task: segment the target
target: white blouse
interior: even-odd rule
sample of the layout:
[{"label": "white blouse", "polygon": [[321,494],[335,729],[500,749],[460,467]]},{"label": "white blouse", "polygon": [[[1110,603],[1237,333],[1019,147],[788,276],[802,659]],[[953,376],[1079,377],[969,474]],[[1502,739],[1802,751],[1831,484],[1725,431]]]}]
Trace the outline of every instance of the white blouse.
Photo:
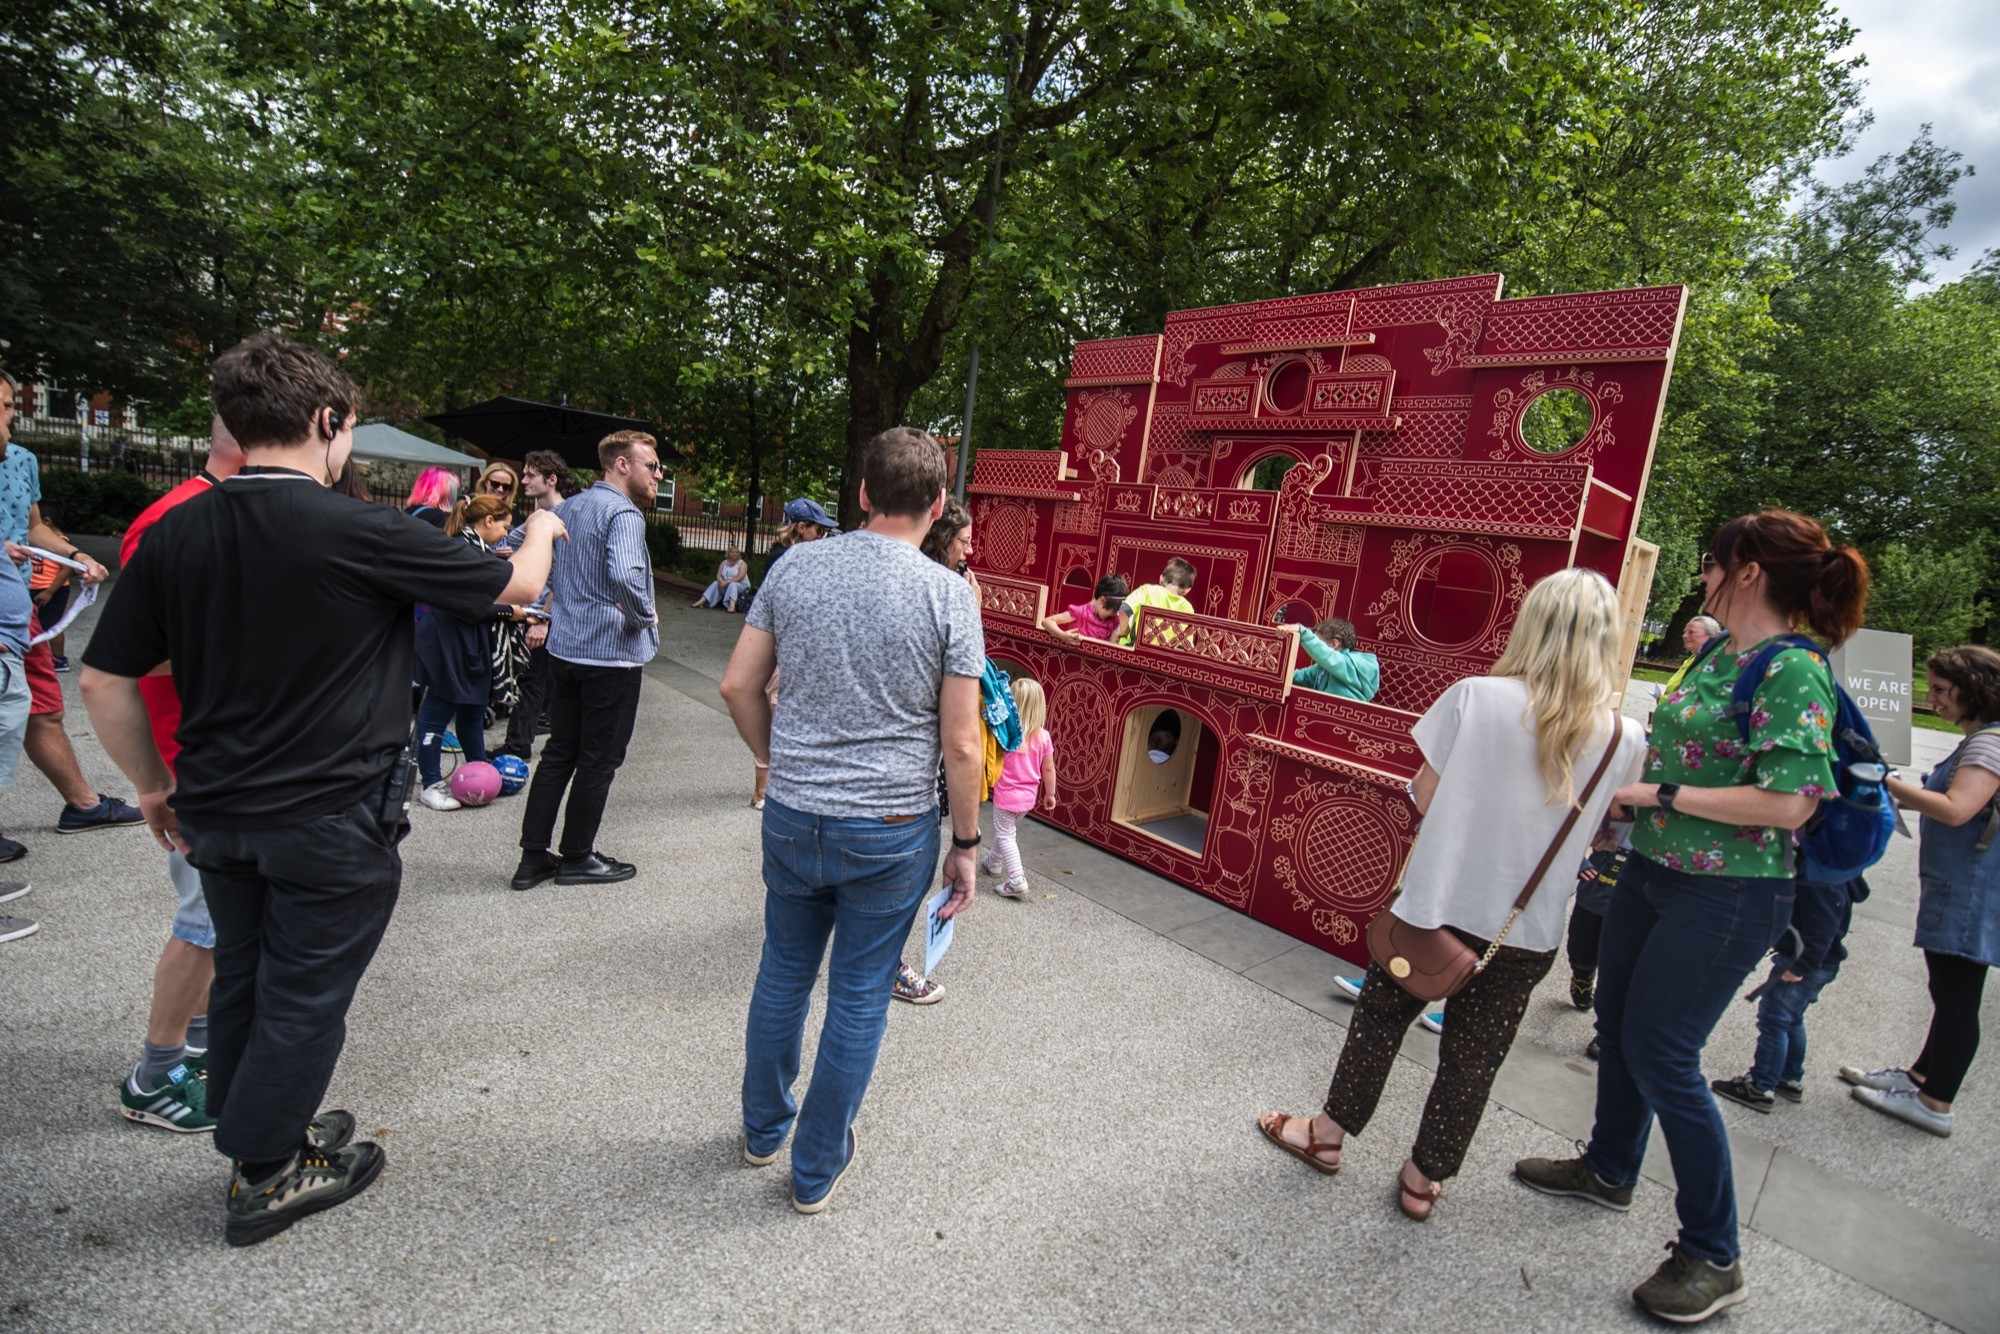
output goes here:
[{"label": "white blouse", "polygon": [[[1440,780],[1415,842],[1394,912],[1404,921],[1419,927],[1451,926],[1482,939],[1492,939],[1566,816],[1566,807],[1552,802],[1540,774],[1527,685],[1516,677],[1466,677],[1449,688],[1413,728],[1412,737]],[[1642,727],[1621,719],[1623,731],[1613,761],[1549,867],[1529,904],[1504,944],[1540,953],[1560,946],[1579,866],[1618,788],[1639,778],[1647,743]],[[1575,756],[1575,784],[1579,793],[1602,758],[1613,713],[1607,703],[1600,723]]]}]

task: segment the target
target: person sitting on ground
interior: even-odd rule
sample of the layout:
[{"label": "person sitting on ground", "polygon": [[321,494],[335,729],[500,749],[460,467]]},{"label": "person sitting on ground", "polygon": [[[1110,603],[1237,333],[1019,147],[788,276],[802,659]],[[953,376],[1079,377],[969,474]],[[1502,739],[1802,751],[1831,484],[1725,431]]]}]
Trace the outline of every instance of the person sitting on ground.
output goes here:
[{"label": "person sitting on ground", "polygon": [[428,467],[421,472],[412,487],[404,507],[404,512],[442,530],[459,496],[459,478],[452,471],[439,467]]},{"label": "person sitting on ground", "polygon": [[[484,714],[492,688],[492,623],[499,619],[518,619],[519,608],[496,603],[483,621],[466,620],[426,605],[419,605],[415,637],[415,679],[426,692],[416,718],[421,803],[432,810],[449,811],[461,808],[440,771],[445,729],[453,727],[466,761],[485,761]],[[487,493],[458,500],[444,527],[447,535],[462,538],[483,553],[506,537],[511,516],[504,497]]]},{"label": "person sitting on ground", "polygon": [[1322,621],[1314,630],[1300,626],[1300,645],[1315,664],[1293,672],[1293,685],[1362,701],[1372,700],[1380,688],[1380,670],[1376,655],[1358,650],[1356,632],[1351,623],[1342,618],[1334,617]]},{"label": "person sitting on ground", "polygon": [[1869,888],[1863,877],[1834,885],[1800,878],[1797,882],[1790,925],[1773,954],[1774,960],[1768,979],[1752,995],[1758,996],[1757,1035],[1752,1067],[1740,1078],[1710,1081],[1714,1094],[1761,1113],[1770,1113],[1778,1095],[1795,1104],[1803,1101],[1806,1040],[1804,1013],[1836,975],[1847,952],[1842,942],[1851,926],[1853,905],[1868,898]]},{"label": "person sitting on ground", "polygon": [[1871,1108],[1942,1137],[1950,1135],[1954,1122],[1953,1104],[1979,1046],[1982,993],[1988,969],[2000,965],[2000,850],[1993,845],[2000,830],[2000,654],[1983,645],[1941,649],[1927,661],[1928,700],[1940,718],[1960,726],[1967,738],[1918,785],[1893,777],[1887,784],[1898,803],[1920,815],[1920,889],[1915,944],[1924,954],[1934,1010],[1925,1045],[1908,1067],[1870,1070],[1843,1065],[1840,1076],[1855,1087],[1851,1096]]},{"label": "person sitting on ground", "polygon": [[[1445,928],[1487,962],[1451,999],[1452,1015],[1413,1148],[1396,1180],[1400,1209],[1416,1222],[1429,1219],[1444,1182],[1458,1173],[1484,1110],[1491,1085],[1514,1039],[1531,993],[1553,964],[1575,871],[1621,784],[1639,775],[1646,748],[1642,729],[1624,724],[1615,709],[1620,621],[1617,591],[1595,571],[1569,568],[1549,575],[1528,592],[1504,653],[1487,676],[1462,679],[1443,694],[1411,731],[1425,761],[1411,788],[1424,825],[1411,852],[1395,916],[1416,928]],[[1373,1116],[1409,1026],[1427,1006],[1378,962],[1370,964],[1321,1112],[1307,1118],[1266,1111],[1258,1127],[1274,1145],[1325,1175],[1339,1170],[1345,1137],[1363,1132]],[[1536,886],[1524,907],[1515,907],[1522,888]]]},{"label": "person sitting on ground", "polygon": [[1097,581],[1091,601],[1072,605],[1043,619],[1040,627],[1066,643],[1077,644],[1086,639],[1109,642],[1118,630],[1118,609],[1130,592],[1130,586],[1122,575],[1111,573]]},{"label": "person sitting on ground", "polygon": [[1176,556],[1166,563],[1158,583],[1146,584],[1131,591],[1119,606],[1115,642],[1127,647],[1133,645],[1139,609],[1146,606],[1155,606],[1190,614],[1196,610],[1188,598],[1196,581],[1196,571],[1190,562]]},{"label": "person sitting on ground", "polygon": [[738,600],[750,587],[747,565],[739,548],[732,546],[726,550],[724,559],[717,567],[716,578],[690,606],[722,607],[728,611],[735,611]]}]

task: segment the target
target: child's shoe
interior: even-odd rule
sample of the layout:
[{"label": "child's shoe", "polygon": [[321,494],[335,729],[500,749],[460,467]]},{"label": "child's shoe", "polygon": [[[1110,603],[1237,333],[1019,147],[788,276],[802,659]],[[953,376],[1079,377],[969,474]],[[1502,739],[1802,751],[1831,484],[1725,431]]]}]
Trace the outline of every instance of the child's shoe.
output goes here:
[{"label": "child's shoe", "polygon": [[1754,1085],[1748,1076],[1727,1080],[1716,1080],[1711,1082],[1711,1088],[1716,1095],[1760,1113],[1768,1114],[1776,1103],[1773,1094]]},{"label": "child's shoe", "polygon": [[1001,896],[1012,899],[1018,899],[1024,897],[1028,891],[1028,887],[1025,882],[1008,879],[996,887],[995,892]]},{"label": "child's shoe", "polygon": [[988,855],[982,862],[983,869],[989,875],[1001,875],[1004,871],[1004,863],[1002,859],[996,852]]},{"label": "child's shoe", "polygon": [[451,795],[448,782],[440,781],[423,788],[419,795],[420,801],[428,808],[440,811],[453,811],[461,808],[461,803]]}]

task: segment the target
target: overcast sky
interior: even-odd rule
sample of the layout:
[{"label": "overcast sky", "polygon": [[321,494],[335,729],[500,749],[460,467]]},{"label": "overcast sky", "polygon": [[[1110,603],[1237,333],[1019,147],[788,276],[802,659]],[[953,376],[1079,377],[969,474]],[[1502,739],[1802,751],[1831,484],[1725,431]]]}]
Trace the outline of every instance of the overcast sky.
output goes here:
[{"label": "overcast sky", "polygon": [[1979,174],[1958,184],[1958,214],[1943,239],[1957,248],[1955,259],[1936,267],[1940,279],[1960,277],[1987,249],[2000,248],[2000,4],[1990,0],[1838,0],[1838,7],[1859,31],[1857,47],[1867,57],[1865,101],[1876,119],[1848,157],[1822,164],[1822,178],[1838,182],[1858,177],[1871,160],[1906,148],[1923,122],[1931,122],[1936,141],[1960,152]]}]

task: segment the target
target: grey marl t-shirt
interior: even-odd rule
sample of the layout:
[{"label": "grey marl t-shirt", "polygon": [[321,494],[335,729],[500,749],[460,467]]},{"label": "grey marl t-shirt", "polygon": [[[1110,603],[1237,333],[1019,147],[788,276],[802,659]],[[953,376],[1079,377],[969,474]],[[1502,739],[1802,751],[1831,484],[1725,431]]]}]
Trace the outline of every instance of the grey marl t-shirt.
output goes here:
[{"label": "grey marl t-shirt", "polygon": [[939,695],[945,675],[979,678],[984,668],[984,638],[976,601],[966,580],[907,543],[861,530],[797,545],[769,574],[753,602],[746,623],[775,636],[780,682],[771,740],[769,798],[804,813],[836,817],[907,815],[930,811],[937,805],[936,780],[941,758]]}]

